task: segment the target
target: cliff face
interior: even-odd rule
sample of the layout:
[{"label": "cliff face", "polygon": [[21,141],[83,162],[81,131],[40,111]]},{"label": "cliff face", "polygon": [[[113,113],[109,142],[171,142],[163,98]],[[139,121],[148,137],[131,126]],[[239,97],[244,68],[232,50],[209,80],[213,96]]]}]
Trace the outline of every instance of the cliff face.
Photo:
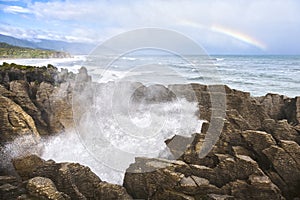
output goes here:
[{"label": "cliff face", "polygon": [[[72,163],[56,163],[52,161],[45,161],[34,155],[13,159],[13,167],[16,174],[1,172],[0,181],[0,195],[5,199],[14,199],[18,197],[24,199],[129,199],[132,197],[138,199],[292,199],[300,196],[299,190],[300,186],[300,97],[290,98],[272,93],[262,97],[251,97],[249,93],[231,89],[225,85],[223,92],[216,105],[226,106],[223,119],[224,124],[217,142],[207,156],[200,158],[199,154],[210,131],[209,126],[214,127],[213,115],[214,111],[211,95],[218,97],[218,93],[213,94],[208,86],[196,84],[186,85],[171,85],[167,87],[160,85],[156,85],[147,87],[140,84],[133,96],[134,101],[144,100],[147,104],[171,101],[178,97],[198,102],[200,113],[199,118],[209,121],[202,126],[202,133],[195,133],[193,141],[186,148],[175,144],[183,144],[188,138],[176,135],[165,141],[171,152],[178,160],[168,160],[152,158],[136,158],[136,162],[131,164],[125,175],[123,187],[101,181],[88,167]],[[73,126],[72,107],[72,92],[75,75],[64,70],[60,72],[51,65],[41,68],[5,64],[0,67],[0,146],[22,135],[31,135],[33,139],[32,145],[37,144],[40,137],[55,134]],[[90,78],[85,70],[81,69],[78,78],[82,83],[89,82]],[[222,101],[222,94],[227,100]]]},{"label": "cliff face", "polygon": [[[72,122],[70,82],[67,81],[75,77],[74,75],[64,70],[60,72],[54,67],[50,65],[40,68],[11,64],[11,65],[4,63],[0,68],[0,95],[2,103],[1,106],[0,118],[3,122],[0,134],[2,139],[0,143],[12,140],[21,133],[26,133],[30,134],[33,131],[27,131],[26,126],[32,127],[29,130],[35,130],[35,135],[48,135],[62,132],[66,128],[70,127]],[[12,118],[19,121],[15,123],[11,122]],[[25,125],[21,125],[20,119],[21,121],[22,119]]]}]

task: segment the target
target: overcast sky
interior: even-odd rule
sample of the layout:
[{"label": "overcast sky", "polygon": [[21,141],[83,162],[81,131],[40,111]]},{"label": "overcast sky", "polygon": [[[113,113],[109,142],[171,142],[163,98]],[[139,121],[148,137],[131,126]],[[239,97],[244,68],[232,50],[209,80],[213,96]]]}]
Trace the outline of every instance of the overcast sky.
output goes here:
[{"label": "overcast sky", "polygon": [[121,0],[117,1],[83,0],[49,1],[45,0],[1,0],[0,5],[0,34],[29,39],[51,39],[80,42],[99,43],[117,34],[137,28],[150,27],[166,28],[177,31],[193,39],[211,54],[285,54],[300,54],[300,1],[296,0],[201,0],[194,1],[168,0],[131,1]]}]

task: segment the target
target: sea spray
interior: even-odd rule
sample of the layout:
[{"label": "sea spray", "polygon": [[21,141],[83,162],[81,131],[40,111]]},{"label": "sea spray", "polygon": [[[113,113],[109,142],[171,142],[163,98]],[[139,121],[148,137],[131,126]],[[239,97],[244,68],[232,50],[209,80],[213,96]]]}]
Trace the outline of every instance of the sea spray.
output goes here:
[{"label": "sea spray", "polygon": [[[104,180],[115,183],[122,183],[122,178],[129,165],[134,162],[135,157],[157,157],[172,158],[164,141],[176,135],[182,135],[190,138],[192,133],[200,132],[201,122],[195,113],[199,113],[197,103],[188,101],[184,99],[168,99],[163,92],[171,92],[161,85],[148,90],[143,90],[145,86],[141,84],[128,82],[116,83],[111,82],[104,84],[91,84],[79,89],[79,93],[74,92],[73,99],[74,103],[73,108],[77,133],[80,140],[85,149],[97,164],[97,166],[102,166],[102,169],[95,169],[97,174]],[[136,92],[142,87],[142,91]],[[116,180],[111,178],[116,176]]]},{"label": "sea spray", "polygon": [[[176,134],[181,135],[190,136],[192,133],[199,132],[201,127],[201,122],[195,114],[198,109],[195,103],[188,102],[182,99],[181,100],[151,105],[151,117],[149,113],[150,108],[145,105],[140,106],[139,111],[132,113],[132,121],[141,127],[149,125],[150,121],[162,120],[162,113],[165,113],[164,118],[169,119],[154,137],[144,138],[131,137],[130,135],[124,135],[122,131],[118,128],[118,124],[111,118],[110,111],[98,113],[98,120],[105,122],[102,133],[105,133],[105,139],[115,147],[127,152],[132,152],[131,162],[126,163],[121,169],[117,169],[108,165],[102,158],[106,156],[105,154],[110,155],[104,148],[103,154],[96,155],[86,145],[82,140],[82,136],[74,128],[62,133],[41,139],[38,144],[32,145],[31,141],[31,136],[25,136],[19,137],[4,147],[4,153],[2,153],[2,164],[9,165],[12,158],[32,154],[40,155],[43,159],[47,160],[51,159],[57,162],[73,162],[88,166],[103,180],[111,183],[122,184],[125,172],[130,163],[134,161],[135,156],[161,157],[166,158],[173,158],[164,142],[166,139],[170,138]],[[91,118],[86,118],[88,124],[82,124],[82,126],[88,125],[89,129],[86,130],[85,137],[96,139],[93,131],[89,132],[93,127],[88,123]],[[179,123],[181,116],[184,116],[184,123]],[[115,160],[118,161],[120,155],[116,155]],[[97,104],[103,109],[102,105]],[[126,117],[126,115],[120,117]]]}]

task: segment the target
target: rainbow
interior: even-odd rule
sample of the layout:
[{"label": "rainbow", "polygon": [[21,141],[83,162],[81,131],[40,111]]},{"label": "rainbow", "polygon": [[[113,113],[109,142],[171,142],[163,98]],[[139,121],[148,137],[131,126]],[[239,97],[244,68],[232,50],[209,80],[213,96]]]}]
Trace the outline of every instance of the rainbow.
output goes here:
[{"label": "rainbow", "polygon": [[216,32],[224,34],[241,41],[246,43],[257,47],[263,50],[267,50],[265,49],[267,48],[265,44],[250,36],[240,32],[227,28],[223,27],[219,25],[214,25],[210,27],[210,30]]}]

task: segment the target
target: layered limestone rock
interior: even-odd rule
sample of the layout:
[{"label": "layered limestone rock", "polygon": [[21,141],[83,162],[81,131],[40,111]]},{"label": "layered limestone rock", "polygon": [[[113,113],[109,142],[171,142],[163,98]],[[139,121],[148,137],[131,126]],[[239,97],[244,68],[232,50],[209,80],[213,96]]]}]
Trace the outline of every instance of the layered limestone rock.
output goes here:
[{"label": "layered limestone rock", "polygon": [[126,189],[121,186],[104,182],[91,171],[88,167],[75,163],[56,163],[50,160],[46,161],[34,155],[24,157],[13,160],[14,166],[18,174],[19,174],[23,181],[28,181],[27,185],[27,189],[30,195],[40,198],[45,197],[48,199],[104,199],[102,200],[111,199],[131,199],[131,197],[127,194]]},{"label": "layered limestone rock", "polygon": [[[97,89],[104,89],[118,88],[122,92],[129,85],[133,93],[132,98],[136,101],[146,103],[156,103],[172,101],[181,98],[198,103],[199,111],[196,115],[200,118],[208,121],[203,124],[201,133],[192,133],[191,137],[176,135],[165,142],[170,151],[177,160],[169,160],[153,158],[136,158],[135,163],[131,164],[125,175],[123,187],[104,182],[87,167],[76,163],[56,163],[50,160],[46,161],[34,155],[13,159],[14,167],[20,179],[16,175],[0,176],[0,194],[3,199],[129,199],[132,197],[138,199],[289,199],[300,198],[300,130],[299,126],[300,114],[300,97],[290,98],[281,95],[271,94],[261,97],[252,97],[249,93],[231,89],[226,86],[209,86],[197,84],[175,85],[164,86],[160,85],[145,86],[140,83],[115,84],[110,82],[106,84],[97,84]],[[31,135],[35,144],[40,135],[49,135],[57,133],[73,126],[72,100],[75,106],[85,108],[80,99],[71,99],[74,87],[77,93],[82,93],[87,85],[92,87],[91,78],[84,67],[80,69],[76,83],[66,81],[72,76],[65,69],[60,73],[52,66],[41,68],[23,68],[15,67],[0,69],[0,144],[11,141],[20,135]],[[211,148],[203,158],[199,156],[206,142],[212,144]],[[92,100],[92,91],[88,90],[85,96],[87,108]],[[221,124],[220,135],[210,135]]]},{"label": "layered limestone rock", "polygon": [[8,141],[11,141],[17,137],[20,136],[28,134],[29,135],[33,135],[37,138],[39,138],[39,134],[36,128],[35,123],[31,116],[26,113],[21,107],[10,99],[6,97],[0,95],[0,125],[1,123],[0,130],[0,143],[4,143]]},{"label": "layered limestone rock", "polygon": [[283,199],[280,191],[276,185],[272,183],[270,179],[259,168],[256,162],[247,157],[226,159],[214,168],[210,168],[199,165],[189,165],[181,161],[171,161],[160,159],[137,158],[135,163],[130,166],[125,174],[124,185],[128,192],[133,198],[142,199],[161,199],[165,198],[180,199],[208,199],[220,197],[231,199],[247,199],[252,198],[257,199],[262,198],[279,199]]}]

